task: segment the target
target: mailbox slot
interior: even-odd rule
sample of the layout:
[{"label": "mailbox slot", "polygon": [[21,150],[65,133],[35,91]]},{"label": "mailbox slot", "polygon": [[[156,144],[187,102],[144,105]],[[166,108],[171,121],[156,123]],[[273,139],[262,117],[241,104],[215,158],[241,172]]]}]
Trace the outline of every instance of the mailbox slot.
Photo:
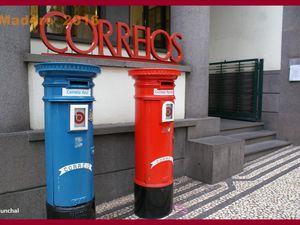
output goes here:
[{"label": "mailbox slot", "polygon": [[69,83],[68,88],[89,88],[89,86],[90,88],[89,81],[83,80],[69,80]]},{"label": "mailbox slot", "polygon": [[165,87],[169,87],[172,88],[174,86],[173,82],[167,81],[161,81],[161,86]]},{"label": "mailbox slot", "polygon": [[161,84],[161,86],[171,86],[172,87],[173,86],[173,82],[166,81],[162,81]]},{"label": "mailbox slot", "polygon": [[70,81],[70,85],[72,86],[76,85],[74,86],[88,86],[88,81]]}]

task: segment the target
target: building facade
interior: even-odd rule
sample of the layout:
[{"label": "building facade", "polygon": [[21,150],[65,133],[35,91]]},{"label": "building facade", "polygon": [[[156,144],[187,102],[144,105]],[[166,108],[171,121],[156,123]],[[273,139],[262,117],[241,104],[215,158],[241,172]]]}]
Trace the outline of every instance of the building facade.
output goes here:
[{"label": "building facade", "polygon": [[[101,66],[102,72],[95,80],[94,95],[96,99],[94,106],[94,136],[95,146],[94,175],[96,204],[133,192],[134,162],[134,81],[128,75],[129,68],[148,67],[169,67],[181,70],[182,74],[176,81],[175,93],[176,97],[174,144],[174,177],[186,175],[185,155],[189,147],[189,140],[205,137],[220,135],[221,118],[209,116],[209,63],[223,61],[264,58],[262,118],[265,128],[276,132],[278,138],[296,144],[300,144],[298,132],[300,123],[298,116],[300,112],[299,83],[289,81],[290,66],[299,64],[300,52],[298,43],[300,30],[300,7],[228,7],[184,6],[153,7],[129,6],[73,7],[65,6],[21,7],[1,6],[0,11],[1,20],[0,33],[1,40],[0,47],[0,80],[2,85],[0,89],[0,147],[1,155],[0,208],[20,208],[20,214],[4,215],[8,218],[45,218],[45,175],[43,90],[42,79],[34,70],[34,64],[41,62],[74,62],[95,64]],[[162,29],[170,33],[178,32],[184,37],[179,41],[183,51],[183,61],[179,64],[166,64],[155,61],[147,62],[135,60],[106,58],[66,56],[52,53],[44,44],[39,35],[38,22],[13,25],[13,18],[40,17],[51,11],[60,11],[71,16],[77,15],[98,16],[114,23],[121,21],[131,26],[136,24],[149,26],[152,30]],[[64,25],[62,21],[57,20],[47,27],[48,40],[59,49],[66,46]],[[72,30],[72,37],[78,48],[88,49],[91,39],[91,33],[83,23]],[[159,37],[154,41],[160,55],[165,55],[166,44],[163,37]],[[116,37],[113,33],[111,43],[115,47]],[[10,16],[10,24],[5,24],[5,16]],[[105,46],[104,51],[109,55],[109,49]]]}]

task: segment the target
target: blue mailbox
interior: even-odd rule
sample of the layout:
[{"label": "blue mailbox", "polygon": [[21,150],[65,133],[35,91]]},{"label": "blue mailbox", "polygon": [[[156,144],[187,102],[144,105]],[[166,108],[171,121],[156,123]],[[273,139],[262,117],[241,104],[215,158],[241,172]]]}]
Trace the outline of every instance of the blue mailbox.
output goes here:
[{"label": "blue mailbox", "polygon": [[51,219],[62,218],[66,219],[95,218],[94,188],[93,179],[93,156],[94,152],[93,135],[93,103],[94,99],[93,94],[93,78],[100,72],[100,68],[94,65],[74,63],[64,63],[54,62],[52,63],[41,63],[35,65],[36,70],[44,79],[43,85],[44,87],[45,133],[46,165],[47,199],[47,218]]}]

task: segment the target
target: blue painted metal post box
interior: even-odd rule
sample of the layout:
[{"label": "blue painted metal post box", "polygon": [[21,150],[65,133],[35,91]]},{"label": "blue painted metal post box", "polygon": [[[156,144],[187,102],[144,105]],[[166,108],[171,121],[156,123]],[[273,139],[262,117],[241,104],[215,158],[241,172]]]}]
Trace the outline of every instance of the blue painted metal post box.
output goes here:
[{"label": "blue painted metal post box", "polygon": [[60,63],[41,63],[35,65],[36,70],[44,79],[43,85],[44,89],[45,131],[46,167],[47,197],[47,218],[62,218],[66,219],[95,218],[94,188],[93,179],[93,156],[94,152],[93,135],[93,103],[94,99],[93,94],[93,78],[100,72],[100,68],[94,65],[73,63]]}]

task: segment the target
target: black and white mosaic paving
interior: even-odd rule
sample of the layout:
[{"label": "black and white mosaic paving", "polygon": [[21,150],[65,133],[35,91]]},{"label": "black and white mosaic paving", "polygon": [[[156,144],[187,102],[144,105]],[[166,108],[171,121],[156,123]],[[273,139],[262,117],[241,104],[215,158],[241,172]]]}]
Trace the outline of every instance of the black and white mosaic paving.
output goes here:
[{"label": "black and white mosaic paving", "polygon": [[[192,179],[185,176],[175,179],[174,184],[174,204],[172,214],[162,219],[300,219],[300,147],[288,146],[258,159],[245,164],[243,172],[224,181],[213,185],[209,185]],[[101,204],[96,207],[97,219],[138,219],[133,212],[134,196],[132,194]]]}]

